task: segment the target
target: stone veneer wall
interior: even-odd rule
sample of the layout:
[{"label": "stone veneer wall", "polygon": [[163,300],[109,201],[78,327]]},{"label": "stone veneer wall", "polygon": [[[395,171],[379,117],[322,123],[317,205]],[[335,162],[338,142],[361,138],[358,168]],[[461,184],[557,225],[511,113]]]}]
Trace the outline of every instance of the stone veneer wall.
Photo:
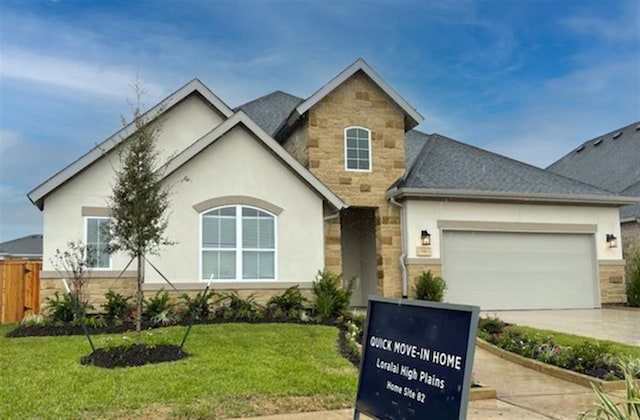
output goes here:
[{"label": "stone veneer wall", "polygon": [[621,223],[621,241],[623,249],[623,255],[625,258],[630,255],[633,250],[640,250],[640,221],[630,221],[632,222]]},{"label": "stone veneer wall", "polygon": [[[136,278],[120,278],[122,279],[92,277],[88,281],[86,291],[89,303],[93,306],[95,311],[101,311],[101,305],[106,302],[105,295],[110,289],[125,296],[134,296],[136,288]],[[60,294],[65,293],[65,288],[61,279],[48,278],[40,280],[40,298],[41,310],[45,308],[46,299],[53,297],[57,290]]]},{"label": "stone veneer wall", "polygon": [[624,262],[607,262],[599,261],[599,268],[600,294],[602,304],[615,303],[627,303],[625,276],[624,272],[625,270]]},{"label": "stone veneer wall", "polygon": [[[400,108],[362,72],[358,72],[335,89],[308,111],[307,154],[308,152],[308,169],[344,201],[351,206],[376,208],[376,235],[378,292],[385,296],[401,296],[401,273],[399,259],[401,252],[401,236],[399,218],[399,210],[384,198],[385,190],[403,174],[405,162],[404,149],[404,115]],[[345,171],[344,129],[351,126],[360,126],[371,130],[372,172]],[[325,223],[325,260],[327,268],[338,272],[342,271],[339,220],[331,219]]]}]

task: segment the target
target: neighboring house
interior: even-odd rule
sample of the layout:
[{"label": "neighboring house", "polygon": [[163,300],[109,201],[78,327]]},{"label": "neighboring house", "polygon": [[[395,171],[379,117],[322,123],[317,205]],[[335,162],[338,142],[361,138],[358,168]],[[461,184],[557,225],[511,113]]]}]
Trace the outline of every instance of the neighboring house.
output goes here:
[{"label": "neighboring house", "polygon": [[42,235],[31,235],[0,243],[0,260],[11,259],[17,259],[40,260],[42,259],[43,244],[43,239]]},{"label": "neighboring house", "polygon": [[[575,179],[621,195],[629,196],[640,199],[640,121],[585,142],[547,168],[549,171]],[[640,248],[640,203],[635,203],[620,208],[621,235],[623,255],[627,255],[634,249]]]},{"label": "neighboring house", "polygon": [[[162,109],[163,130],[157,142],[164,158],[172,157],[165,170],[166,183],[174,186],[168,236],[178,243],[149,260],[182,291],[200,290],[211,276],[214,289],[275,294],[294,284],[308,290],[318,270],[325,268],[359,278],[352,304],[366,305],[367,295],[407,296],[419,272],[430,269],[447,279],[446,301],[481,305],[482,309],[527,308],[588,308],[625,300],[621,249],[607,247],[606,234],[620,235],[618,208],[632,202],[617,195],[435,134],[429,135],[413,130],[424,118],[397,93],[363,59],[359,59],[306,99],[278,91],[231,109],[198,80],[193,80],[148,112],[152,115]],[[59,276],[46,261],[70,239],[83,239],[97,250],[105,249],[100,227],[109,220],[107,201],[118,162],[116,149],[133,127],[128,125],[29,193],[29,199],[43,211],[44,239],[43,297],[60,287]],[[96,295],[124,283],[115,279],[129,261],[126,255],[99,253],[92,276],[92,289]],[[148,264],[146,290],[168,287]],[[132,288],[134,273],[129,267],[124,273],[126,288]],[[187,175],[191,182],[177,182]]]}]

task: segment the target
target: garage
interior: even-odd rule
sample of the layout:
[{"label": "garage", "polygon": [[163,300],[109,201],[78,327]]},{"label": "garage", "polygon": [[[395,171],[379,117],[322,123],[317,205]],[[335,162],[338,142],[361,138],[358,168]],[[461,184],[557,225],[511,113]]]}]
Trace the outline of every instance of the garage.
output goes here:
[{"label": "garage", "polygon": [[443,234],[442,254],[443,276],[447,283],[445,298],[446,302],[478,305],[484,310],[513,309],[559,309],[599,307],[599,298],[594,239],[593,234],[466,231],[445,230]]}]

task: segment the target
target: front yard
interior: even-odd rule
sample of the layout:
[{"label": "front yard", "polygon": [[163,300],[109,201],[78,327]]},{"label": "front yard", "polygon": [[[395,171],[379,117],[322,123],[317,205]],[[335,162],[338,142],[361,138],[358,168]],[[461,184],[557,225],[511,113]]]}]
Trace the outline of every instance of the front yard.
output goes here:
[{"label": "front yard", "polygon": [[[216,418],[349,407],[353,404],[357,382],[357,370],[336,351],[337,329],[329,326],[286,324],[257,324],[232,323],[194,326],[184,349],[192,356],[179,361],[131,368],[108,369],[80,365],[79,358],[92,352],[84,336],[9,338],[4,337],[15,325],[0,325],[0,412],[4,418],[204,418]],[[159,344],[180,342],[186,327],[176,326],[146,331],[145,341]],[[134,339],[134,334],[112,334],[94,336],[96,347],[119,345]]]}]

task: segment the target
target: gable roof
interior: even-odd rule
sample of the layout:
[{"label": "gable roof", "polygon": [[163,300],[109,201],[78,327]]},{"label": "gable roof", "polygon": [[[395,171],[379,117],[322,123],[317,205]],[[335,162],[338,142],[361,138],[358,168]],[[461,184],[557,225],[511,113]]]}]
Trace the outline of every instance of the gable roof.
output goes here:
[{"label": "gable roof", "polygon": [[[493,199],[513,201],[565,202],[618,205],[632,203],[633,199],[621,197],[611,192],[567,178],[521,162],[436,134],[426,134],[413,130],[407,136],[412,144],[407,147],[407,160],[414,160],[405,176],[396,183],[387,193],[387,197],[453,197],[471,199]],[[412,156],[422,142],[422,146],[418,153]]]},{"label": "gable roof", "polygon": [[0,257],[22,257],[41,258],[42,256],[43,242],[43,235],[35,234],[0,243]]},{"label": "gable roof", "polygon": [[188,147],[168,163],[164,168],[166,177],[171,174],[213,143],[222,137],[232,129],[237,126],[242,125],[277,158],[283,163],[295,174],[316,192],[320,196],[336,209],[340,209],[348,207],[343,201],[308,170],[287,152],[284,148],[242,111],[239,111]]},{"label": "gable roof", "polygon": [[305,100],[295,107],[291,114],[286,121],[286,127],[292,127],[298,120],[303,115],[311,108],[319,102],[331,92],[356,73],[360,71],[366,75],[388,96],[398,105],[405,115],[405,127],[409,129],[414,127],[424,120],[423,116],[405,100],[386,82],[374,71],[372,67],[361,58],[358,58],[355,62],[345,69]]},{"label": "gable roof", "polygon": [[640,120],[627,126],[587,141],[548,167],[548,170],[610,191],[619,193],[640,180]]},{"label": "gable roof", "polygon": [[[122,142],[135,131],[135,122],[132,121],[127,125],[44,182],[27,194],[28,198],[42,211],[45,197],[76,175],[112,150]],[[230,117],[234,112],[198,79],[193,79],[142,115],[142,118],[156,118],[166,112],[187,97],[193,94],[198,94],[205,100],[219,113],[225,118]]]},{"label": "gable roof", "polygon": [[235,110],[242,110],[268,134],[273,137],[283,123],[295,108],[297,106],[305,100],[299,97],[280,91],[276,91],[246,103],[235,108]]}]

